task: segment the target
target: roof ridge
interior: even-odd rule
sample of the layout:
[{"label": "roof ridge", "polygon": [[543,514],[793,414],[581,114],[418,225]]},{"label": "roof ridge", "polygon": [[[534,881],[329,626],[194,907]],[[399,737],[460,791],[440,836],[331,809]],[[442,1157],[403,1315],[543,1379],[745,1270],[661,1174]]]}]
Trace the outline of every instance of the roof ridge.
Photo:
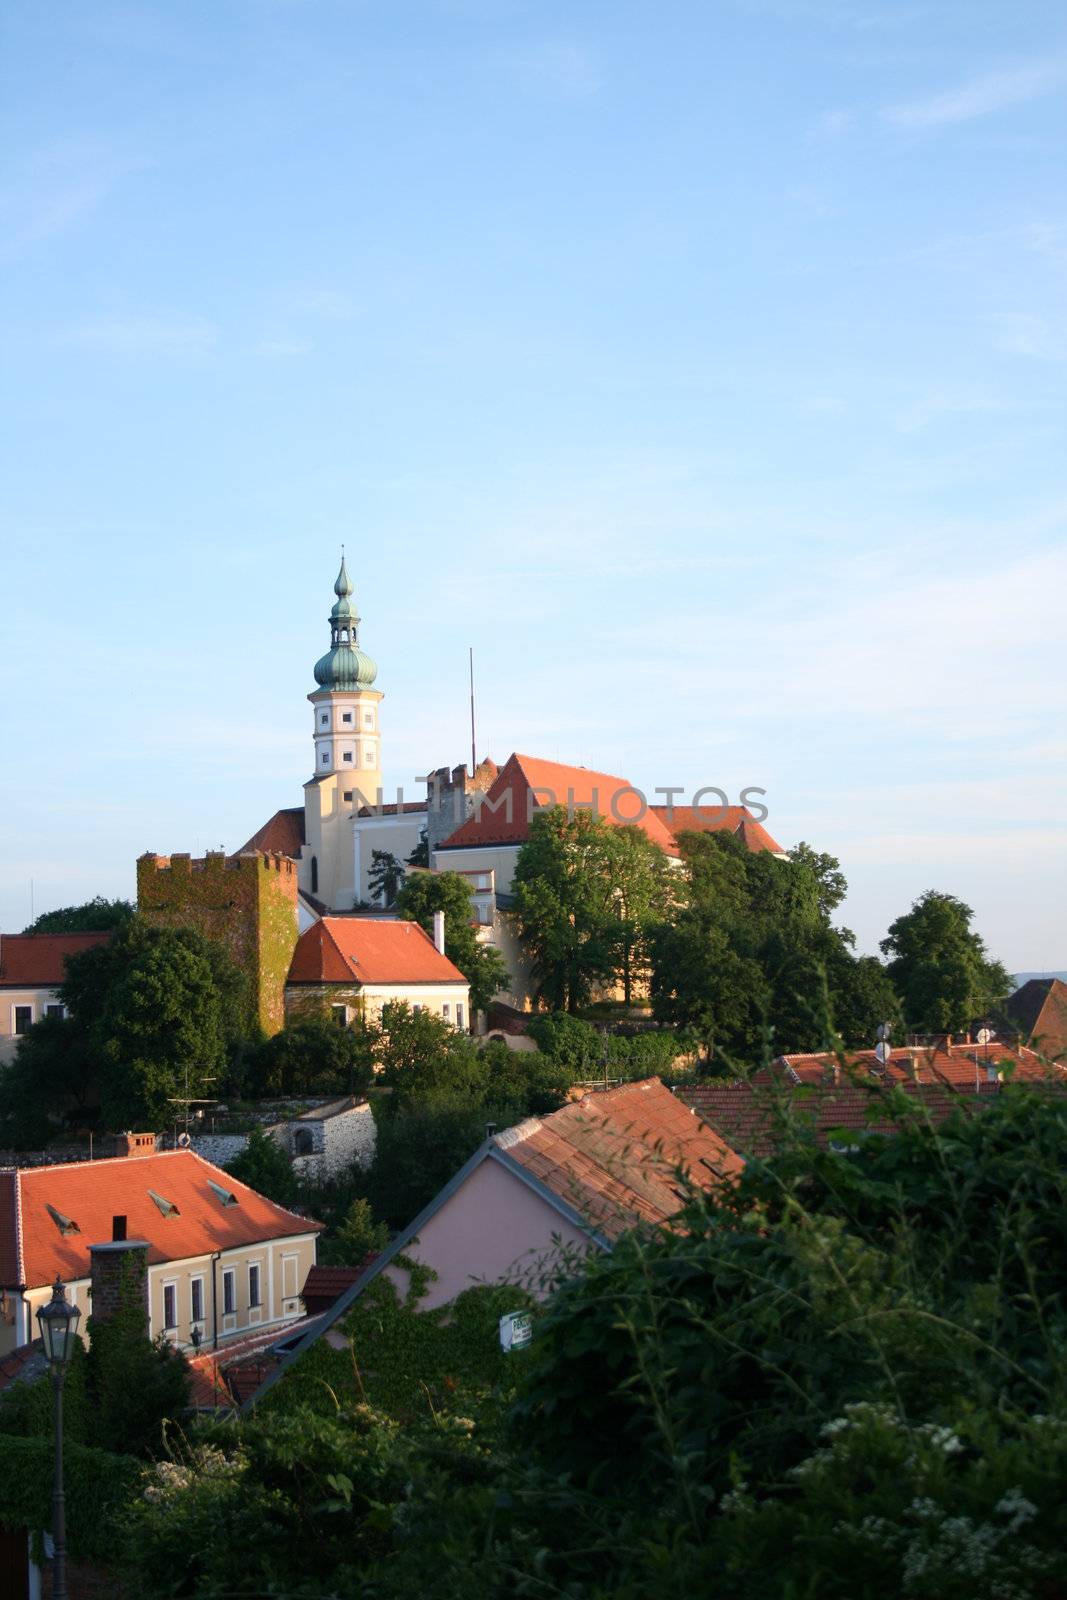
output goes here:
[{"label": "roof ridge", "polygon": [[492,1136],[492,1142],[499,1148],[506,1150],[524,1141],[540,1130],[543,1125],[542,1119],[532,1116]]},{"label": "roof ridge", "polygon": [[16,1249],[17,1281],[21,1286],[25,1281],[24,1246],[21,1189],[21,1169],[15,1169],[14,1189],[15,1193]]}]

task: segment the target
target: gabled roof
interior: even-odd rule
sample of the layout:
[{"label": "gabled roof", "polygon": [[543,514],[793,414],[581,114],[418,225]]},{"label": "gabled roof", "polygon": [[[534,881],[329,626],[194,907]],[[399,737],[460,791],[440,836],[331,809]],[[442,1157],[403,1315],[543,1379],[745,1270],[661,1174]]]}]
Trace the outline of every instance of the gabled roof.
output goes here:
[{"label": "gabled roof", "polygon": [[1005,1005],[1009,1016],[1044,1055],[1057,1058],[1067,1053],[1067,984],[1055,977],[1031,979],[1015,991]]},{"label": "gabled roof", "polygon": [[411,1243],[483,1162],[493,1160],[603,1249],[628,1228],[644,1223],[668,1223],[684,1205],[675,1170],[681,1168],[692,1182],[709,1191],[736,1180],[745,1164],[720,1136],[654,1078],[609,1091],[589,1095],[543,1118],[534,1118],[488,1138],[413,1222],[367,1265],[280,1367],[265,1377],[262,1387],[246,1401],[246,1409],[277,1381],[306,1348],[344,1316],[364,1290]]},{"label": "gabled roof", "polygon": [[[436,849],[453,849],[506,844],[519,845],[527,839],[531,815],[554,804],[587,808],[594,799],[599,816],[610,823],[622,824],[632,821],[668,854],[677,854],[672,835],[652,807],[639,816],[642,801],[626,778],[513,753],[487,790],[483,805],[476,802],[475,812]],[[613,799],[619,816],[612,811]]]},{"label": "gabled roof", "polygon": [[427,812],[429,803],[425,800],[399,803],[384,803],[380,806],[362,805],[356,814],[361,818],[366,818],[375,816],[394,817]]},{"label": "gabled roof", "polygon": [[186,1356],[190,1377],[190,1402],[193,1408],[203,1411],[232,1411],[259,1388],[267,1375],[276,1367],[285,1349],[316,1326],[317,1318],[305,1317],[278,1327],[251,1333],[223,1344],[217,1349]]},{"label": "gabled roof", "polygon": [[235,853],[240,854],[257,851],[266,854],[282,854],[296,859],[300,857],[302,847],[306,840],[304,806],[280,809]]},{"label": "gabled roof", "polygon": [[437,951],[433,941],[417,923],[398,919],[325,916],[302,934],[295,947],[287,979],[288,984],[459,984],[467,987],[467,980],[453,963]]},{"label": "gabled roof", "polygon": [[67,957],[110,941],[112,932],[84,932],[80,933],[3,935],[0,939],[0,986],[32,988],[39,987],[56,987],[63,982]]},{"label": "gabled roof", "polygon": [[710,805],[700,808],[681,806],[654,806],[650,808],[671,832],[676,840],[684,832],[726,832],[737,835],[751,853],[767,851],[780,855],[784,854],[781,847],[760,823],[754,819],[746,807],[740,806],[719,807]]},{"label": "gabled roof", "polygon": [[[994,1041],[985,1045],[954,1043],[925,1047],[893,1048],[884,1066],[878,1062],[874,1050],[847,1051],[845,1074],[840,1071],[837,1057],[827,1052],[782,1055],[774,1062],[775,1072],[793,1083],[818,1084],[840,1076],[868,1076],[896,1083],[918,1082],[942,1085],[950,1089],[974,1090],[976,1083],[996,1080],[1004,1063],[1010,1063],[1012,1082],[1060,1081],[1067,1084],[1067,1069],[1052,1066],[1027,1047],[1017,1047]],[[762,1071],[753,1075],[753,1082],[767,1081],[769,1075]]]},{"label": "gabled roof", "polygon": [[666,1223],[680,1210],[685,1200],[678,1187],[678,1169],[699,1188],[710,1190],[739,1176],[744,1163],[717,1133],[703,1123],[657,1079],[653,1078],[588,1095],[543,1118],[532,1118],[494,1137],[496,1144],[507,1156],[574,1210],[580,1220],[611,1239],[639,1222]]},{"label": "gabled roof", "polygon": [[[148,1263],[183,1260],[238,1246],[319,1231],[321,1224],[280,1207],[189,1149],[44,1167],[0,1170],[0,1259],[5,1287],[50,1285],[58,1275],[66,1282],[90,1277],[90,1245],[111,1240],[113,1216],[126,1216],[128,1238],[149,1241]],[[174,1208],[165,1215],[153,1193]],[[21,1241],[13,1255],[11,1242],[18,1239],[21,1216]],[[224,1203],[223,1195],[233,1196],[233,1203]]]}]

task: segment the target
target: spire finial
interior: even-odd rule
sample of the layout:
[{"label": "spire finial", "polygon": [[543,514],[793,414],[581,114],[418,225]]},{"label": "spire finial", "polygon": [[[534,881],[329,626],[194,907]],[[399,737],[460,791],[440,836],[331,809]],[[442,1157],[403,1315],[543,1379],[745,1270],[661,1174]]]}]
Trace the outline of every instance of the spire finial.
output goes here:
[{"label": "spire finial", "polygon": [[353,586],[346,569],[344,547],[342,546],[341,564],[337,579],[334,586],[334,592],[341,599],[345,599],[353,593]]}]

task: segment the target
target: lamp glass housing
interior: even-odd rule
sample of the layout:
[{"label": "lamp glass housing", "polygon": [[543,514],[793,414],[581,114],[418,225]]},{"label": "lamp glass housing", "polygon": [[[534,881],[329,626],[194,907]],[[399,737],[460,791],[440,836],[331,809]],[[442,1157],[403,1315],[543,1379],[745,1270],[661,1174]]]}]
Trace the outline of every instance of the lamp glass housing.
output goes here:
[{"label": "lamp glass housing", "polygon": [[37,1316],[46,1357],[53,1368],[64,1368],[71,1358],[81,1315],[80,1310],[66,1301],[61,1280],[57,1277],[50,1302],[38,1311]]}]

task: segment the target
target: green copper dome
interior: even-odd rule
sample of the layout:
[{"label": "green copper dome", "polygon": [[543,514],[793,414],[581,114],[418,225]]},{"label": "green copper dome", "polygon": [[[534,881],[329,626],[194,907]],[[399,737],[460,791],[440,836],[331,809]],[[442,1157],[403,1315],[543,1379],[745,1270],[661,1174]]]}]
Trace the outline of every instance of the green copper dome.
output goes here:
[{"label": "green copper dome", "polygon": [[315,665],[314,676],[319,686],[327,690],[352,691],[370,687],[374,683],[377,673],[376,662],[357,647],[359,615],[352,597],[353,589],[342,554],[342,562],[334,588],[337,600],[330,613],[331,649]]}]

